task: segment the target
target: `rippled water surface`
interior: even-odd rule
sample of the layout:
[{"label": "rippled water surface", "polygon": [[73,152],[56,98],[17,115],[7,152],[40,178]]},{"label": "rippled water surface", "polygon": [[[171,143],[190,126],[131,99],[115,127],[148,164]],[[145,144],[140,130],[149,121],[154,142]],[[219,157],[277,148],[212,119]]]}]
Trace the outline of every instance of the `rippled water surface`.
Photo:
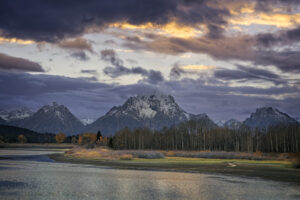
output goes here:
[{"label": "rippled water surface", "polygon": [[211,200],[223,200],[221,199],[236,200],[264,199],[279,200],[300,199],[300,187],[296,185],[285,183],[269,181],[255,178],[246,178],[196,173],[186,173],[155,171],[127,170],[111,169],[88,165],[60,163],[54,162],[45,155],[54,151],[20,150],[0,150],[0,157],[5,158],[0,160],[0,199],[108,199],[188,199]]}]

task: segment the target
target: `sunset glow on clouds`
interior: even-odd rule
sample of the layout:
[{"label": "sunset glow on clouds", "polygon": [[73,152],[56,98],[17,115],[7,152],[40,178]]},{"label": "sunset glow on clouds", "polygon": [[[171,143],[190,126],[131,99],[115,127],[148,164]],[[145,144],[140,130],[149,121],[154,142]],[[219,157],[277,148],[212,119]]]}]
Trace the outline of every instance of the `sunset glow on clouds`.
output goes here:
[{"label": "sunset glow on clouds", "polygon": [[213,66],[197,65],[184,65],[186,66],[181,66],[182,69],[187,70],[209,70],[214,69],[217,67]]},{"label": "sunset glow on clouds", "polygon": [[118,23],[110,24],[109,27],[121,28],[122,29],[144,30],[157,33],[157,34],[169,36],[184,38],[188,38],[195,37],[201,34],[200,27],[198,29],[193,27],[182,25],[184,24],[178,24],[174,21],[172,21],[167,24],[163,25],[155,24],[150,23],[152,22],[145,23],[147,24],[135,25],[127,23]]},{"label": "sunset glow on clouds", "polygon": [[[222,0],[198,1],[176,0],[130,1],[124,0],[102,1],[78,1],[59,3],[55,1],[47,2],[40,0],[16,1],[0,1],[0,75],[0,81],[5,81],[12,92],[2,85],[0,89],[0,106],[11,107],[22,105],[34,108],[41,104],[48,103],[53,100],[65,104],[83,117],[87,115],[99,116],[107,111],[112,106],[120,104],[129,96],[145,92],[145,90],[161,90],[174,96],[186,111],[197,113],[206,112],[215,119],[223,119],[229,110],[233,110],[233,117],[242,118],[256,107],[269,105],[277,107],[300,118],[300,99],[300,59],[300,2],[295,0],[253,0]],[[20,89],[22,84],[29,88],[27,93]],[[84,102],[92,106],[85,106],[80,110],[76,110]]]}]

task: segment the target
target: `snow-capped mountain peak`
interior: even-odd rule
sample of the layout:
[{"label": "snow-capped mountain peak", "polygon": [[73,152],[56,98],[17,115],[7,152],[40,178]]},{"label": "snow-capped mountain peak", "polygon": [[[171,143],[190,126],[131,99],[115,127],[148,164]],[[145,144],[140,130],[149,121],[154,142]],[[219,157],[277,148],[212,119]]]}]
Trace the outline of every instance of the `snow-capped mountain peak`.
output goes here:
[{"label": "snow-capped mountain peak", "polygon": [[153,94],[141,95],[130,97],[128,98],[123,105],[111,108],[105,115],[101,117],[92,124],[87,126],[87,131],[94,132],[98,130],[108,135],[113,134],[118,130],[125,127],[132,128],[143,127],[147,127],[151,129],[156,130],[160,129],[164,127],[169,127],[190,119],[195,116],[186,112],[177,104],[172,96],[159,93]]},{"label": "snow-capped mountain peak", "polygon": [[113,107],[107,114],[108,115],[114,115],[118,116],[125,115],[129,115],[137,119],[152,119],[156,117],[156,115],[163,115],[167,116],[171,118],[179,114],[179,113],[184,114],[180,117],[184,118],[188,118],[189,115],[178,106],[173,97],[169,95],[159,94],[153,94],[151,95],[141,95],[133,97],[131,97],[121,106],[117,107]]}]

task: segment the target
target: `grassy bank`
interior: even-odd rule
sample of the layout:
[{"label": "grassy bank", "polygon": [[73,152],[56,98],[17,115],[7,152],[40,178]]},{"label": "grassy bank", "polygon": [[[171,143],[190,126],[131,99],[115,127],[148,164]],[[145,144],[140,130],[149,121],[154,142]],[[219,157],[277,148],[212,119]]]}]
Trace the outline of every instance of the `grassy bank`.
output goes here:
[{"label": "grassy bank", "polygon": [[[213,173],[219,173],[227,175],[231,175],[257,177],[278,181],[291,182],[300,184],[300,170],[292,168],[292,160],[290,159],[282,158],[282,155],[257,155],[253,154],[252,159],[244,159],[242,155],[228,154],[232,157],[240,155],[240,159],[216,158],[218,153],[220,157],[225,155],[224,152],[214,152],[214,158],[207,158],[191,157],[196,155],[201,156],[199,152],[178,152],[156,151],[117,151],[99,148],[93,149],[75,148],[62,154],[49,155],[55,161],[85,164],[90,164],[102,166],[106,166],[124,169],[162,170],[186,172]],[[184,155],[187,157],[179,156],[175,156],[178,155]],[[203,155],[207,156],[207,151]],[[249,158],[248,153],[245,157]]]}]

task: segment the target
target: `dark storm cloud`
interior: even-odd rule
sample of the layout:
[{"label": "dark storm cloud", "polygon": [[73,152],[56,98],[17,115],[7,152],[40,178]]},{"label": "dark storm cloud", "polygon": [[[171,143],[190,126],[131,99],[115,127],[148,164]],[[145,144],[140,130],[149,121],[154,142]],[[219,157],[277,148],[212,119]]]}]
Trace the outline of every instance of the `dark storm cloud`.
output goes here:
[{"label": "dark storm cloud", "polygon": [[257,37],[257,41],[259,46],[270,47],[271,47],[276,44],[277,44],[282,41],[282,40],[271,33],[266,33],[262,34],[258,34]]},{"label": "dark storm cloud", "polygon": [[145,81],[149,83],[154,84],[158,82],[163,81],[164,79],[161,73],[161,72],[153,70],[147,70],[141,67],[135,67],[129,68],[123,65],[124,62],[117,56],[114,50],[111,49],[101,50],[101,57],[103,61],[109,62],[112,66],[105,67],[103,71],[105,74],[113,78],[114,78],[125,75],[135,74],[143,76]]},{"label": "dark storm cloud", "polygon": [[0,70],[11,71],[19,71],[38,72],[44,72],[44,70],[41,65],[35,62],[33,62],[29,60],[21,58],[11,56],[1,53],[0,54]]},{"label": "dark storm cloud", "polygon": [[72,57],[82,61],[88,61],[90,59],[88,55],[83,51],[78,51],[80,52],[75,52],[71,54],[70,53],[71,57]]},{"label": "dark storm cloud", "polygon": [[274,51],[261,51],[256,52],[257,55],[254,60],[255,63],[263,65],[273,65],[277,67],[284,72],[289,72],[300,73],[300,58],[299,60],[300,55],[300,51],[284,51],[280,52]]},{"label": "dark storm cloud", "polygon": [[290,29],[281,31],[274,33],[263,33],[256,35],[257,44],[258,46],[271,47],[277,45],[282,45],[280,46],[287,45],[293,45],[295,42],[299,42],[300,40],[300,26],[297,27],[292,29]]},{"label": "dark storm cloud", "polygon": [[237,65],[238,70],[237,68],[236,70],[224,69],[218,70],[214,72],[214,76],[217,78],[225,80],[242,80],[246,81],[251,80],[261,80],[273,82],[275,84],[282,84],[287,83],[280,76],[270,71],[262,69],[258,69],[253,67],[246,67],[241,65]]},{"label": "dark storm cloud", "polygon": [[108,23],[124,21],[133,24],[140,24],[150,22],[157,24],[164,24],[175,18],[182,23],[194,24],[192,23],[221,24],[227,23],[223,18],[230,15],[228,10],[214,7],[208,5],[207,1],[162,0],[143,1],[137,0],[118,0],[104,1],[92,0],[85,2],[78,0],[44,1],[42,0],[26,0],[28,1],[18,0],[12,1],[8,0],[0,1],[0,27],[3,36],[10,37],[15,37],[25,39],[32,39],[38,41],[54,42],[64,38],[78,36],[88,29],[103,27]]},{"label": "dark storm cloud", "polygon": [[224,29],[222,27],[210,24],[208,26],[209,31],[206,36],[207,37],[211,39],[217,39],[222,37],[223,35]]},{"label": "dark storm cloud", "polygon": [[1,83],[0,86],[0,90],[2,94],[11,95],[15,95],[36,96],[41,95],[46,93],[59,92],[65,92],[69,90],[75,90],[75,89],[79,90],[90,89],[100,87],[105,87],[105,84],[95,83],[82,78],[70,78],[62,76],[40,75],[33,75],[25,73],[0,73],[0,79]]},{"label": "dark storm cloud", "polygon": [[288,11],[289,11],[295,8],[295,6],[299,5],[300,2],[297,0],[256,0],[255,8],[253,8],[257,11],[269,12],[273,11],[274,6],[278,6],[279,7],[284,8]]},{"label": "dark storm cloud", "polygon": [[208,25],[209,31],[209,35],[213,37],[220,36],[214,31],[221,32],[220,25],[227,25],[227,19],[231,16],[229,11],[227,5],[255,3],[255,10],[269,12],[275,6],[289,10],[300,3],[296,0],[292,1],[274,0],[255,0],[251,1],[247,0],[156,0],[149,1],[131,0],[115,0],[107,1],[91,0],[87,1],[75,0],[46,1],[42,0],[2,0],[0,3],[0,28],[2,31],[2,36],[11,37],[15,37],[23,39],[32,39],[38,41],[56,42],[56,41],[70,37],[75,37],[80,35],[86,31],[102,28],[108,23],[128,21],[126,22],[137,25],[149,22],[156,24],[165,24],[170,21],[175,19],[179,22],[185,24],[192,25],[199,23]]}]

